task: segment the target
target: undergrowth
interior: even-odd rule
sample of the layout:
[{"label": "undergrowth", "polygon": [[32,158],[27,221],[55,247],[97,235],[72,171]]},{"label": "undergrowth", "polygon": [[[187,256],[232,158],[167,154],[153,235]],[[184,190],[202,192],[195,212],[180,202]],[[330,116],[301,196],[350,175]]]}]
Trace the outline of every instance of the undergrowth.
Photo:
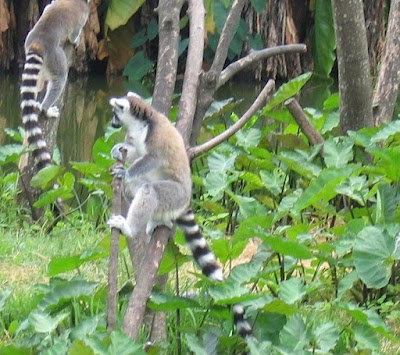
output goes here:
[{"label": "undergrowth", "polygon": [[[310,75],[303,75],[282,86],[259,115],[272,121],[270,125],[261,125],[256,116],[234,137],[194,163],[194,193],[193,207],[213,250],[223,266],[227,279],[219,284],[213,284],[202,276],[190,262],[191,258],[180,231],[170,242],[159,270],[160,274],[170,273],[170,281],[165,291],[155,290],[148,304],[150,310],[168,312],[168,342],[151,346],[149,354],[237,354],[247,352],[251,354],[364,353],[399,353],[400,308],[399,289],[400,231],[399,187],[400,175],[400,124],[396,120],[383,127],[365,129],[342,136],[338,135],[338,96],[334,95],[327,99],[322,110],[306,109],[308,117],[326,140],[321,146],[311,146],[289,113],[279,104],[298,93]],[[18,144],[0,148],[2,167],[0,204],[5,207],[1,213],[0,329],[1,333],[0,354],[26,353],[113,354],[143,354],[142,345],[148,338],[148,327],[143,327],[140,340],[135,343],[118,330],[108,334],[105,325],[106,281],[109,233],[104,224],[110,203],[109,151],[119,136],[114,132],[98,139],[93,150],[93,162],[71,162],[72,172],[58,166],[42,170],[33,181],[36,186],[46,189],[57,181],[64,196],[71,198],[71,213],[51,230],[31,223],[26,212],[15,203],[18,176],[10,166],[22,151]],[[121,238],[119,330],[132,285],[132,270],[125,244]],[[253,326],[253,337],[243,340],[234,333],[229,306],[239,302],[246,308],[246,317]],[[222,118],[216,111],[207,122],[207,131],[217,135],[226,128],[226,120],[237,120],[234,114]],[[36,205],[48,208],[58,195],[50,189],[41,196]],[[85,197],[76,195],[77,185],[85,187]]]}]

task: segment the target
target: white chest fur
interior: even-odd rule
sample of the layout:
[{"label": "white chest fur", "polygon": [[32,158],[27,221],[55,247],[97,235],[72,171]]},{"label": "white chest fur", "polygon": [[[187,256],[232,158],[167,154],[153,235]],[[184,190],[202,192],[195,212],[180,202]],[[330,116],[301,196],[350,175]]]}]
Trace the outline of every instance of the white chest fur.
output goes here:
[{"label": "white chest fur", "polygon": [[145,122],[137,120],[133,120],[128,127],[126,139],[127,143],[135,147],[137,157],[143,156],[147,153],[146,144],[146,139],[148,134],[148,130],[149,126]]}]

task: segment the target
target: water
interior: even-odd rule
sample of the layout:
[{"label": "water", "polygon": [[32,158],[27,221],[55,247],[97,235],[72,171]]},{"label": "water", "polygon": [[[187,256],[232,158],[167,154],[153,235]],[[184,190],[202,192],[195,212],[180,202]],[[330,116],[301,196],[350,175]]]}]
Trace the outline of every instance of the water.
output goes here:
[{"label": "water", "polygon": [[[63,166],[67,162],[72,160],[77,161],[86,161],[91,160],[91,153],[92,147],[96,139],[103,134],[109,123],[111,116],[111,112],[108,101],[111,96],[119,95],[123,95],[125,91],[125,83],[123,78],[118,78],[107,82],[105,78],[101,77],[92,77],[77,80],[73,82],[68,82],[65,92],[61,101],[61,116],[57,139],[57,144],[60,150]],[[20,116],[19,99],[20,101],[19,89],[20,85],[19,78],[14,76],[0,76],[0,146],[11,142],[10,138],[4,133],[4,128],[9,128],[16,129],[22,125]]]},{"label": "water", "polygon": [[[110,97],[125,95],[127,84],[125,78],[119,77],[107,80],[104,76],[93,77],[69,81],[62,99],[60,125],[58,130],[57,143],[61,153],[62,165],[66,165],[70,161],[90,161],[93,144],[98,137],[103,135],[110,122],[112,113],[108,102]],[[17,76],[0,76],[0,145],[8,144],[12,140],[4,133],[4,128],[16,129],[22,125],[19,104],[20,97],[19,92],[20,82]],[[244,100],[235,110],[238,114],[243,113],[262,89],[262,85],[249,83],[228,85],[217,92],[216,99],[221,100],[231,97]]]}]

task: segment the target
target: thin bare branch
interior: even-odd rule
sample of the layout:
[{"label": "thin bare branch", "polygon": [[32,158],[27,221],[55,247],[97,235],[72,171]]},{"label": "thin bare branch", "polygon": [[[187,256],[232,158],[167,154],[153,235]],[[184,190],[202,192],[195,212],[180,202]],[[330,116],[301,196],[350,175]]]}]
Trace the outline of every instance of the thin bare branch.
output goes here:
[{"label": "thin bare branch", "polygon": [[229,138],[244,126],[251,118],[265,103],[268,97],[273,91],[275,87],[275,81],[271,79],[267,83],[263,89],[254,102],[241,118],[234,124],[225,131],[219,135],[213,138],[207,142],[199,146],[193,147],[188,150],[189,157],[192,159],[208,151],[221,143]]},{"label": "thin bare branch", "polygon": [[201,73],[200,78],[199,95],[195,114],[193,122],[193,126],[190,139],[190,144],[194,145],[200,130],[204,116],[206,112],[213,100],[213,96],[216,90],[216,86],[227,57],[229,47],[235,32],[235,28],[240,18],[240,15],[247,0],[235,0],[228,15],[221,33],[215,54],[214,59],[209,71],[205,73]]},{"label": "thin bare branch", "polygon": [[323,144],[324,140],[322,136],[315,128],[310,121],[307,116],[298,102],[295,98],[289,98],[285,103],[285,105],[288,109],[292,115],[302,131],[306,136],[311,144],[314,145]]},{"label": "thin bare branch", "polygon": [[222,72],[217,83],[217,89],[223,85],[235,75],[240,71],[257,62],[261,60],[266,59],[273,56],[286,54],[297,53],[304,53],[308,50],[305,44],[291,44],[289,45],[283,45],[270,48],[259,50],[251,50],[248,55],[227,66]]},{"label": "thin bare branch", "polygon": [[384,52],[381,63],[381,67],[377,84],[373,99],[373,102],[378,104],[377,108],[373,108],[375,126],[391,120],[392,118],[398,95],[399,88],[400,74],[400,0],[391,0],[388,25]]},{"label": "thin bare branch", "polygon": [[[108,280],[107,305],[107,328],[110,332],[115,329],[117,316],[118,271],[118,260],[119,244],[120,230],[116,228],[112,228],[111,232],[110,251],[109,259]],[[112,182],[112,189],[113,193],[112,202],[112,215],[120,215],[122,212],[122,192],[121,188],[122,184],[122,179],[115,175]],[[118,161],[114,166],[123,166],[123,161]]]},{"label": "thin bare branch", "polygon": [[166,227],[158,227],[152,236],[146,250],[146,253],[143,258],[143,263],[138,271],[135,287],[130,297],[124,319],[123,328],[124,333],[133,339],[137,339],[146,308],[147,301],[151,294],[156,279],[158,268],[169,238],[171,235],[171,230]]},{"label": "thin bare branch", "polygon": [[197,94],[199,82],[199,77],[202,64],[204,48],[204,25],[205,9],[202,1],[193,0],[189,0],[189,7],[188,12],[190,20],[190,26],[189,43],[187,59],[185,71],[181,98],[179,104],[179,113],[177,119],[177,128],[183,137],[186,145],[188,145],[192,128],[193,120],[196,108],[197,100]]},{"label": "thin bare branch", "polygon": [[235,33],[235,28],[240,18],[240,15],[244,6],[247,1],[245,0],[235,0],[232,5],[231,9],[224,24],[219,40],[215,54],[213,62],[209,71],[210,74],[216,77],[219,77],[225,63],[227,56],[230,44]]}]

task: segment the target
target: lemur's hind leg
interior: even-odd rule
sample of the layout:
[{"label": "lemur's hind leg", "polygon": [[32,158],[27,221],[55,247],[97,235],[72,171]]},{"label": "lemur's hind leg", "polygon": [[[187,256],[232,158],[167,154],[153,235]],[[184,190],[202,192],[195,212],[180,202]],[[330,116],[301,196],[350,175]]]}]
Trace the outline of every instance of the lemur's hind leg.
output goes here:
[{"label": "lemur's hind leg", "polygon": [[144,183],[136,192],[128,211],[126,219],[122,216],[112,216],[107,223],[111,227],[119,228],[124,235],[131,238],[134,237],[142,231],[146,230],[147,234],[151,235],[157,226],[164,225],[169,228],[173,228],[173,222],[182,212],[186,206],[186,196],[181,186],[178,182],[168,181],[160,181],[153,183]]}]

